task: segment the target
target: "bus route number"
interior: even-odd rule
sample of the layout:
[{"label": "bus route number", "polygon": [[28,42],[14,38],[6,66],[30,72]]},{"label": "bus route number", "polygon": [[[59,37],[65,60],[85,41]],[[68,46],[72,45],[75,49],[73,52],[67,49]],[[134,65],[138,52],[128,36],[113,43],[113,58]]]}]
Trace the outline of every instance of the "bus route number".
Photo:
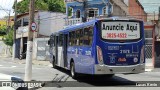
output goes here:
[{"label": "bus route number", "polygon": [[130,53],[130,50],[120,50],[120,53],[125,53],[126,54]]}]

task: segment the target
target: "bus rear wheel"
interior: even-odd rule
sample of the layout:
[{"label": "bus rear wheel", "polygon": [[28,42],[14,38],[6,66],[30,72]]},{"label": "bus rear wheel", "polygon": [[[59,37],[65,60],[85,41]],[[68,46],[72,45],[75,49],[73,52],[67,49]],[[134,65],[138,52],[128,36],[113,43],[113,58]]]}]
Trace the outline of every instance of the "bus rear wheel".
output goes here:
[{"label": "bus rear wheel", "polygon": [[77,73],[75,71],[75,66],[74,62],[71,62],[70,70],[71,76],[73,79],[77,78]]}]

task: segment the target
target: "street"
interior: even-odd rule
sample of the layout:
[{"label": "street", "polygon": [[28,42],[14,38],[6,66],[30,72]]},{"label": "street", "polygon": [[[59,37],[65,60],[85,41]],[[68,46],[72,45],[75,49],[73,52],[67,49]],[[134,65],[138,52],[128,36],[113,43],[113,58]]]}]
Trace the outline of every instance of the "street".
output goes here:
[{"label": "street", "polygon": [[[84,75],[80,75],[80,77],[76,80],[72,79],[69,75],[69,71],[65,70],[61,68],[57,68],[55,69],[51,67],[51,65],[46,66],[40,65],[33,65],[32,70],[32,80],[37,81],[46,81],[45,85],[41,88],[37,88],[37,89],[42,90],[53,90],[53,88],[60,89],[64,89],[64,90],[68,88],[71,89],[81,89],[82,86],[85,89],[91,89],[91,88],[95,89],[98,87],[101,89],[111,88],[118,89],[118,87],[125,88],[131,87],[132,88],[136,87],[136,83],[140,81],[147,81],[141,83],[156,83],[154,82],[149,82],[152,81],[160,81],[160,73],[159,71],[160,69],[156,69],[151,72],[147,72],[139,74],[117,74],[111,78],[107,78],[103,76],[98,76]],[[11,58],[2,58],[0,61],[0,73],[19,77],[24,80],[25,64],[13,63],[15,62],[11,61]],[[147,90],[149,87],[142,88],[140,86],[139,88]],[[54,84],[49,82],[54,81]],[[158,89],[158,87],[154,88],[157,89]],[[59,82],[61,83],[56,83]],[[160,83],[160,82],[156,82],[159,83]],[[146,89],[144,88],[148,88]],[[152,87],[153,89],[153,86]]]}]

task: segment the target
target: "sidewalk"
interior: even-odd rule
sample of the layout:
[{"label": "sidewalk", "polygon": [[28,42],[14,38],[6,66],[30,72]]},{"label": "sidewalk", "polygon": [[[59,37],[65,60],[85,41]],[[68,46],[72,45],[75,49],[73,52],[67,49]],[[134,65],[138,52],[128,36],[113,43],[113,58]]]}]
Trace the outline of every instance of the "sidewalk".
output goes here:
[{"label": "sidewalk", "polygon": [[[1,59],[0,60],[9,61],[7,62],[12,62],[20,64],[25,64],[26,63],[26,59],[19,60],[17,57],[13,62],[11,57],[0,57]],[[32,64],[35,65],[49,66],[52,64],[48,61],[44,61],[32,60]]]}]

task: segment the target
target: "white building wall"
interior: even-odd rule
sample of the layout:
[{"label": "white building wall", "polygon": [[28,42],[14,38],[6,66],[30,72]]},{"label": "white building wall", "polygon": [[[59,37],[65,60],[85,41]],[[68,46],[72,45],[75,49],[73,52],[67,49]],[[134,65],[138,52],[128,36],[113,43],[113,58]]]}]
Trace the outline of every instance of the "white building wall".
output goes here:
[{"label": "white building wall", "polygon": [[[48,19],[51,19],[51,13],[49,12],[41,12],[37,13],[39,14],[39,31],[38,32],[40,35],[49,36],[50,32],[51,21]],[[37,14],[37,16],[38,16],[38,15]]]},{"label": "white building wall", "polygon": [[120,0],[111,0],[113,7],[113,15],[118,16],[123,16],[128,15],[128,7],[126,3],[124,2],[126,1]]},{"label": "white building wall", "polygon": [[53,13],[52,12],[51,17],[53,17],[51,21],[51,28],[50,29],[51,33],[58,31],[62,29],[63,29],[63,28],[65,24],[65,20],[63,19],[67,16],[65,14],[61,13]]},{"label": "white building wall", "polygon": [[39,30],[39,34],[41,35],[48,36],[52,35],[50,34],[59,30],[63,29],[65,22],[64,23],[65,14],[56,12],[39,12],[40,19]]}]

